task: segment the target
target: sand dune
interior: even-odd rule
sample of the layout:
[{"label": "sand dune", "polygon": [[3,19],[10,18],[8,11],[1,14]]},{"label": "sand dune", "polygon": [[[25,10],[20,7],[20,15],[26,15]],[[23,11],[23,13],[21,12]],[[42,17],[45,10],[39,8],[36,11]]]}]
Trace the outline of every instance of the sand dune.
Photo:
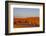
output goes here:
[{"label": "sand dune", "polygon": [[18,18],[14,17],[14,29],[16,27],[17,28],[28,27],[38,27],[39,25],[39,17],[32,17],[22,18]]}]

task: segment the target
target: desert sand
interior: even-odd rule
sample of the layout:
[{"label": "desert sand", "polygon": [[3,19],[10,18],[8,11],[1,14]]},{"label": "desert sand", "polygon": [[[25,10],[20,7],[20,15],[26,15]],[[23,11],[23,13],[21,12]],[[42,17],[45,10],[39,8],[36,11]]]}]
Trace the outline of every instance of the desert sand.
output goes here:
[{"label": "desert sand", "polygon": [[14,28],[20,28],[31,27],[39,27],[39,17],[32,17],[22,18],[18,18],[14,17]]}]

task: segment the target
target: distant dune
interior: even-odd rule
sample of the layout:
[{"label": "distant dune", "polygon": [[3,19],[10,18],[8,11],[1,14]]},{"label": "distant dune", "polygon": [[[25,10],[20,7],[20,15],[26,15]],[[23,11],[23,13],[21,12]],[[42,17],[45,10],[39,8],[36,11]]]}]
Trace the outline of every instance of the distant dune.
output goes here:
[{"label": "distant dune", "polygon": [[18,28],[27,27],[39,27],[39,17],[32,17],[22,18],[18,18],[14,17],[14,28]]}]

